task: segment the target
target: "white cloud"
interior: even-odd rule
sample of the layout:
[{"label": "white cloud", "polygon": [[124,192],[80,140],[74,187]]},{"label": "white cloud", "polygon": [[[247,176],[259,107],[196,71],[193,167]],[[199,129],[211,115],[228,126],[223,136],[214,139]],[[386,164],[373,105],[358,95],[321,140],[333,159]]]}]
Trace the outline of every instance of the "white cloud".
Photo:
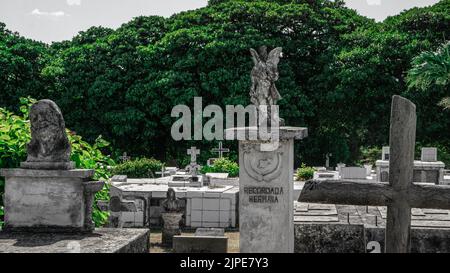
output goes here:
[{"label": "white cloud", "polygon": [[31,15],[40,16],[58,17],[62,17],[67,15],[62,11],[58,11],[52,12],[41,11],[38,9],[34,9],[31,13]]},{"label": "white cloud", "polygon": [[79,6],[81,5],[81,0],[66,0],[67,4],[70,6],[76,6],[74,5]]},{"label": "white cloud", "polygon": [[371,6],[377,6],[381,5],[381,0],[367,0],[367,4]]}]

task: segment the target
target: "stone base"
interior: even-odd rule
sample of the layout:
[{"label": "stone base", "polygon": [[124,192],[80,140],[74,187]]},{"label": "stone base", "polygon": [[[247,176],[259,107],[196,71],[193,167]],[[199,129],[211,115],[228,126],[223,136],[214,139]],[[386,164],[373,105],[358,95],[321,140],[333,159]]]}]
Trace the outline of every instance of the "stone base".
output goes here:
[{"label": "stone base", "polygon": [[173,237],[176,235],[181,235],[180,224],[181,218],[182,220],[183,213],[173,212],[167,212],[161,214],[164,224],[162,231],[162,243],[163,245],[172,246]]},{"label": "stone base", "polygon": [[89,182],[90,177],[94,176],[94,170],[58,170],[14,169],[0,169],[0,175],[5,176],[6,181],[5,185],[4,204],[5,214],[4,218],[5,224],[5,229],[14,230],[25,231],[29,230],[33,232],[41,231],[46,232],[67,232],[78,231],[82,232],[93,228],[91,214],[94,193],[103,187],[103,182]]},{"label": "stone base", "polygon": [[228,238],[224,236],[199,236],[173,236],[173,248],[175,253],[227,253]]},{"label": "stone base", "polygon": [[75,163],[73,162],[21,162],[19,167],[26,169],[55,170],[71,170],[75,168]]},{"label": "stone base", "polygon": [[41,234],[25,233],[0,232],[0,253],[149,253],[150,231],[146,229],[112,229],[100,228],[89,234],[64,234],[60,233],[56,234],[50,233]]}]

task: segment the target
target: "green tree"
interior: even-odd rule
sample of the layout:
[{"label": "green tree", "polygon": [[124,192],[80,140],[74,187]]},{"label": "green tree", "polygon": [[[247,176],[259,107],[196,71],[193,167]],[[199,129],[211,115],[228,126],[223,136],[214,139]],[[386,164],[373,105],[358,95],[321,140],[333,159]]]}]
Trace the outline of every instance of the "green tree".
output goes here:
[{"label": "green tree", "polygon": [[[450,43],[449,41],[435,52],[425,51],[412,60],[412,67],[408,72],[407,80],[409,89],[416,89],[427,92],[434,87],[439,89],[443,88],[446,95],[449,95],[450,69]],[[439,104],[445,108],[450,108],[450,97],[446,97],[441,100]]]}]

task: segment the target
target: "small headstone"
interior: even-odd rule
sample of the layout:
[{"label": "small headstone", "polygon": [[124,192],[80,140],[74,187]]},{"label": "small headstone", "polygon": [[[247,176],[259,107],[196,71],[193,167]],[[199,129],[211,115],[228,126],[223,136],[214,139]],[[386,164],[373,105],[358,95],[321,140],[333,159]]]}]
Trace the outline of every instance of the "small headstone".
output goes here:
[{"label": "small headstone", "polygon": [[225,236],[224,229],[220,228],[198,228],[193,236],[174,236],[173,241],[173,248],[175,253],[227,253],[228,238]]},{"label": "small headstone", "polygon": [[430,162],[436,162],[437,160],[437,148],[431,147],[423,147],[421,151],[421,161]]},{"label": "small headstone", "polygon": [[341,170],[340,175],[342,179],[366,179],[366,172],[367,172],[365,168],[357,167],[342,167]]},{"label": "small headstone", "polygon": [[382,160],[387,161],[388,161],[390,157],[389,158],[390,152],[390,147],[388,146],[383,146],[382,149]]}]

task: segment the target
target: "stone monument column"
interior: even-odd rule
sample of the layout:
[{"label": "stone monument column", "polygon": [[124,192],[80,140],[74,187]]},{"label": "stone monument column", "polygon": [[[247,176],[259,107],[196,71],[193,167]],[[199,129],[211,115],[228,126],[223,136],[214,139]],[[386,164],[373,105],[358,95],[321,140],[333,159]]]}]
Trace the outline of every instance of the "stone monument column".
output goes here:
[{"label": "stone monument column", "polygon": [[[274,252],[287,253],[293,253],[294,249],[293,200],[294,139],[304,139],[307,135],[307,129],[296,127],[279,127],[280,137],[279,142],[271,144],[261,140],[239,140],[239,213],[240,253],[270,253]],[[225,134],[238,133],[244,131],[250,134],[258,128],[228,128]],[[267,149],[266,145],[272,145],[272,149]]]},{"label": "stone monument column", "polygon": [[[247,107],[249,111],[249,127],[230,128],[225,130],[225,139],[230,140],[239,139],[239,182],[240,186],[239,201],[240,253],[262,253],[273,252],[290,253],[294,252],[293,197],[294,140],[307,137],[307,128],[293,127],[284,126],[284,120],[280,118],[277,103],[281,96],[274,83],[279,79],[278,64],[282,55],[282,47],[275,48],[268,53],[267,47],[261,46],[258,51],[250,49],[254,65],[251,75],[250,101],[254,104]],[[238,122],[238,124],[245,124],[245,113]]]}]

